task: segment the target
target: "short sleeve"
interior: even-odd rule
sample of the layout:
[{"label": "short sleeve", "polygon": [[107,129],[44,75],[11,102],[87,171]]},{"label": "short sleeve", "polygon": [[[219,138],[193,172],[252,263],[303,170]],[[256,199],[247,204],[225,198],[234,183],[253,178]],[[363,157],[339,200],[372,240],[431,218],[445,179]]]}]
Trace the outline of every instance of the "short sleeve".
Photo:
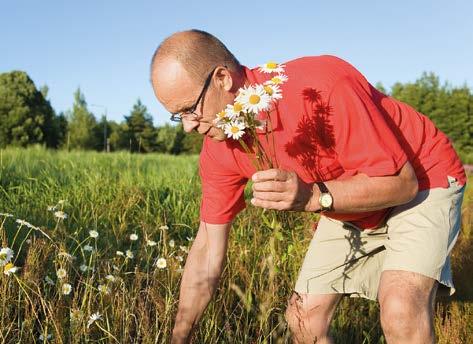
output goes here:
[{"label": "short sleeve", "polygon": [[244,196],[244,190],[247,182],[246,178],[228,166],[228,152],[218,152],[215,145],[205,140],[200,156],[199,163],[199,171],[202,187],[202,197],[200,211],[201,221],[214,224],[222,224],[231,222],[238,213],[246,207]]},{"label": "short sleeve", "polygon": [[358,80],[353,77],[344,77],[336,83],[330,94],[329,103],[331,107],[333,131],[336,151],[339,162],[344,169],[352,174],[362,173],[371,176],[384,176],[396,174],[407,161],[407,156],[387,122],[389,115],[383,112],[382,108],[376,104],[368,83],[364,80]]}]

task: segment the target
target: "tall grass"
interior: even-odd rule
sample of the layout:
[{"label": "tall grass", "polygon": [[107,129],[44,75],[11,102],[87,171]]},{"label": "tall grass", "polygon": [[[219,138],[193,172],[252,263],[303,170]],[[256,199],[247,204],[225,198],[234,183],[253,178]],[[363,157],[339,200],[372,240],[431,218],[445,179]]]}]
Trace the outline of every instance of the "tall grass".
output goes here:
[{"label": "tall grass", "polygon": [[[106,342],[115,343],[163,343],[169,340],[176,308],[181,270],[199,222],[200,185],[197,170],[197,157],[176,157],[161,155],[145,155],[53,152],[37,148],[28,150],[10,149],[0,151],[0,213],[14,216],[0,215],[0,235],[2,246],[14,249],[14,264],[21,268],[17,274],[0,276],[0,343],[41,343],[40,336],[49,342],[60,343]],[[278,221],[256,209],[250,208],[239,215],[232,228],[227,262],[219,288],[194,335],[195,343],[286,343],[291,340],[283,316],[286,304],[311,235],[310,223],[317,219],[309,214],[294,214],[278,217]],[[464,205],[464,228],[453,257],[458,293],[457,299],[440,301],[435,318],[437,334],[441,343],[460,343],[473,342],[473,307],[470,301],[473,294],[471,280],[473,275],[472,192],[468,190]],[[338,343],[384,343],[379,323],[378,305],[365,300],[343,300],[332,325],[333,335]],[[62,289],[66,283],[73,287],[69,295],[63,294]],[[166,259],[166,267],[156,264],[158,258]],[[56,275],[60,268],[67,272],[62,279]],[[68,215],[63,219],[54,215],[58,210]],[[92,322],[91,315],[98,312],[101,317]],[[90,230],[98,231],[97,239],[90,236]],[[130,234],[138,234],[138,241],[130,240]],[[28,223],[17,223],[17,218]]]}]

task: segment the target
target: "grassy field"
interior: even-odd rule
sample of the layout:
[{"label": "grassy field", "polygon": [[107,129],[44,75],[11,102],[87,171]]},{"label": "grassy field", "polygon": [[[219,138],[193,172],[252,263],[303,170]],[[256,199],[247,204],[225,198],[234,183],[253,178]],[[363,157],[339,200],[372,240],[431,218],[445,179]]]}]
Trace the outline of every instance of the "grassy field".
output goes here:
[{"label": "grassy field", "polygon": [[[21,269],[9,275],[0,273],[0,343],[34,343],[43,341],[53,343],[163,343],[168,341],[177,304],[179,282],[186,255],[197,228],[200,197],[200,186],[197,170],[197,157],[178,157],[158,155],[145,155],[55,152],[38,149],[24,150],[14,149],[0,150],[0,238],[2,246],[13,249],[13,264]],[[232,230],[227,263],[219,290],[207,310],[194,337],[194,343],[287,343],[291,340],[283,317],[285,306],[311,235],[309,223],[317,219],[312,214],[292,214],[274,216],[250,207],[239,215]],[[463,231],[453,254],[454,276],[458,292],[454,298],[438,300],[435,322],[439,343],[473,343],[473,337],[473,191],[467,190],[463,210]],[[343,299],[331,328],[337,343],[384,343],[377,304],[364,300]]]}]

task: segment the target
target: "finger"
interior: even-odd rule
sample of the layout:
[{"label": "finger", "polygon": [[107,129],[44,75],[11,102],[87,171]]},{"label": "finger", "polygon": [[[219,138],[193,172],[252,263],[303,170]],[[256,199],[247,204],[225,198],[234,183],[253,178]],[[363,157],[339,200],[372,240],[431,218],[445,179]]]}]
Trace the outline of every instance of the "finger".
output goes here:
[{"label": "finger", "polygon": [[253,198],[258,200],[271,201],[276,202],[285,200],[285,198],[286,198],[284,193],[274,192],[254,192],[253,194]]},{"label": "finger", "polygon": [[263,181],[265,182],[261,182],[253,183],[252,188],[254,192],[260,191],[265,192],[282,192],[286,191],[286,187],[285,182],[273,181]]},{"label": "finger", "polygon": [[255,206],[267,209],[283,210],[287,208],[285,208],[285,203],[281,202],[267,201],[254,198],[252,200],[251,198],[251,203]]},{"label": "finger", "polygon": [[270,170],[259,171],[254,174],[253,174],[252,178],[253,182],[259,182],[271,180],[285,181],[287,178],[287,172],[283,170],[277,169],[268,169]]}]

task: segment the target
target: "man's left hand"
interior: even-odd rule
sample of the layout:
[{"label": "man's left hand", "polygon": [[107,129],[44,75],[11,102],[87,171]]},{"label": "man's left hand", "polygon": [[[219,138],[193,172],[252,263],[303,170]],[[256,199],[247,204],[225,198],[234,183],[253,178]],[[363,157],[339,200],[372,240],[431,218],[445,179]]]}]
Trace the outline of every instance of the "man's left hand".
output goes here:
[{"label": "man's left hand", "polygon": [[270,169],[263,171],[258,171],[252,177],[253,184],[252,188],[253,192],[253,197],[250,202],[255,206],[268,209],[302,211],[314,211],[311,204],[312,192],[312,186],[301,180],[295,172],[286,171],[279,169]]}]

